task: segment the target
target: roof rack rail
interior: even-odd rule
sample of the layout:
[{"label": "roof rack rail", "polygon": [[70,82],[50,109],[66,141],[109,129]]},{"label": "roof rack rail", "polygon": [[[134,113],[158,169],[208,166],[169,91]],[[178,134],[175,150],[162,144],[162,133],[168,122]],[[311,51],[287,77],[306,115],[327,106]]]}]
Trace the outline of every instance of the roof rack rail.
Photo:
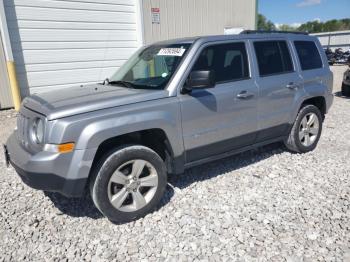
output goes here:
[{"label": "roof rack rail", "polygon": [[240,33],[241,34],[252,34],[269,33],[286,34],[296,34],[309,35],[309,33],[308,32],[292,31],[277,31],[261,30],[245,30]]}]

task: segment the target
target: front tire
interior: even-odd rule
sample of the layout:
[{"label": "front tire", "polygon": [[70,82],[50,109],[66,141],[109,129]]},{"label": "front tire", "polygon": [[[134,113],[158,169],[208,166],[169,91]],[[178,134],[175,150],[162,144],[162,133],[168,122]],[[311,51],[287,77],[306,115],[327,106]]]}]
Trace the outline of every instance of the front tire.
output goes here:
[{"label": "front tire", "polygon": [[286,147],[290,150],[294,152],[301,153],[305,153],[314,150],[319,140],[322,130],[322,123],[323,119],[322,115],[320,111],[316,106],[312,105],[304,105],[300,110],[298,114],[288,137],[285,143]]},{"label": "front tire", "polygon": [[122,223],[129,222],[144,216],[155,209],[161,200],[163,196],[167,183],[167,176],[165,164],[158,154],[152,150],[146,147],[138,145],[131,145],[118,148],[109,152],[100,160],[93,173],[90,183],[90,192],[94,203],[104,216],[116,223]]}]

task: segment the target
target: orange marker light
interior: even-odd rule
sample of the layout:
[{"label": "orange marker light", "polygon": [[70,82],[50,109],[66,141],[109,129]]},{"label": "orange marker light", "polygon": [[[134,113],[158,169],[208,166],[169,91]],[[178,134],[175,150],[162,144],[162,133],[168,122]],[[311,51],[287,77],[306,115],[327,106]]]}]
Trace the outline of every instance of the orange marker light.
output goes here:
[{"label": "orange marker light", "polygon": [[73,151],[74,147],[74,143],[64,143],[66,144],[61,144],[57,146],[58,148],[58,152],[61,153],[68,153]]}]

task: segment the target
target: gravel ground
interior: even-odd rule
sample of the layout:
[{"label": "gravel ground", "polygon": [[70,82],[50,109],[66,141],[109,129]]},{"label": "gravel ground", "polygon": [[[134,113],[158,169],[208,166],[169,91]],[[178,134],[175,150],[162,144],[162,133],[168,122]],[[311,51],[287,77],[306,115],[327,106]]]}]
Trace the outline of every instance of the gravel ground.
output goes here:
[{"label": "gravel ground", "polygon": [[[184,175],[170,178],[171,187],[169,186],[161,208],[157,211],[135,222],[121,225],[114,225],[100,215],[88,197],[81,199],[67,199],[56,194],[45,194],[40,191],[33,190],[22,183],[12,168],[6,169],[3,163],[3,154],[0,157],[0,261],[20,260],[41,261],[104,261],[116,260],[120,261],[139,260],[152,261],[156,260],[179,261],[195,260],[226,261],[350,261],[350,172],[349,168],[350,148],[350,100],[338,95],[330,112],[326,117],[323,133],[317,149],[310,153],[302,155],[289,153],[278,143],[188,170]],[[4,142],[15,126],[15,113],[11,111],[0,111],[0,143]],[[331,68],[335,73],[335,92],[340,90],[341,77],[346,67],[339,66]]]}]

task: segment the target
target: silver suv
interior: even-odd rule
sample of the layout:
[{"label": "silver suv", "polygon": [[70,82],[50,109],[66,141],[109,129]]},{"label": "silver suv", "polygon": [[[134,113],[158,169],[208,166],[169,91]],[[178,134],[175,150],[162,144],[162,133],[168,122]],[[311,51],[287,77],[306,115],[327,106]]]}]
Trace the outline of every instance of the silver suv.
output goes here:
[{"label": "silver suv", "polygon": [[81,196],[88,189],[97,208],[113,222],[124,222],[139,218],[153,210],[161,200],[166,187],[168,174],[181,174],[187,168],[277,141],[283,141],[289,150],[300,153],[311,151],[316,147],[321,134],[323,120],[333,101],[332,88],[333,76],[329,68],[326,56],[317,38],[305,34],[287,33],[266,33],[246,31],[239,35],[198,37],[160,42],[140,49],[109,79],[100,84],[73,87],[63,90],[32,95],[24,99],[18,117],[17,128],[9,138],[5,147],[6,159],[15,169],[24,182],[33,188],[49,191],[55,191],[67,196]]}]

